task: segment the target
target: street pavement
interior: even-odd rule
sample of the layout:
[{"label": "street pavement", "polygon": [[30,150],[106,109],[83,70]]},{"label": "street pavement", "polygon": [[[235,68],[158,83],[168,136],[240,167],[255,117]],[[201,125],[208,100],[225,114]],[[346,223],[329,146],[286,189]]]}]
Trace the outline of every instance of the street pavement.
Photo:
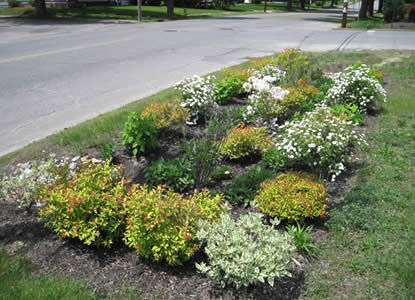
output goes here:
[{"label": "street pavement", "polygon": [[341,18],[340,10],[323,12],[303,13],[266,14],[209,19],[146,23],[76,23],[68,21],[45,21],[0,18],[0,156],[53,133],[169,87],[185,77],[195,74],[201,75],[260,56],[269,55],[287,48],[298,48],[309,51],[333,51],[375,49],[415,49],[415,32],[391,31],[361,31],[337,30],[338,24],[331,21]]}]

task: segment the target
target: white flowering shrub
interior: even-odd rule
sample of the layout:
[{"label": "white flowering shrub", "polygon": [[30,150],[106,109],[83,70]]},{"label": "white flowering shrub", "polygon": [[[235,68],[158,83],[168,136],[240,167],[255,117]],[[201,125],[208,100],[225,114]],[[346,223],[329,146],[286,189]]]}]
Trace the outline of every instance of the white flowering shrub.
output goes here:
[{"label": "white flowering shrub", "polygon": [[0,183],[0,198],[10,201],[16,201],[20,208],[24,208],[28,209],[37,202],[36,195],[40,187],[46,184],[51,184],[54,180],[54,175],[50,172],[55,165],[55,157],[52,153],[46,162],[40,163],[34,161],[29,163],[30,168],[19,169],[15,176],[12,175],[3,177]]},{"label": "white flowering shrub", "polygon": [[368,105],[374,103],[375,99],[380,99],[386,102],[386,92],[381,83],[381,74],[371,69],[363,64],[357,64],[347,68],[342,72],[333,75],[334,85],[329,89],[327,94],[326,103],[333,106],[341,104],[354,104],[358,106],[360,111],[364,113],[367,111]]},{"label": "white flowering shrub", "polygon": [[206,115],[215,106],[214,95],[218,92],[215,83],[214,85],[215,76],[208,76],[205,78],[195,75],[194,76],[186,78],[176,84],[175,89],[181,93],[182,97],[182,101],[181,105],[182,107],[190,109],[191,113],[190,121],[191,120],[195,123],[200,115]]},{"label": "white flowering shrub", "polygon": [[333,115],[329,108],[323,105],[319,105],[314,111],[306,113],[302,119],[288,122],[278,128],[281,132],[276,135],[276,142],[275,147],[270,148],[264,155],[264,161],[268,166],[278,169],[295,166],[312,168],[314,172],[318,172],[321,175],[331,178],[332,182],[345,168],[345,164],[350,158],[350,147],[354,145],[360,145],[365,143],[363,135],[355,131],[355,124],[351,121],[345,121]]},{"label": "white flowering shrub", "polygon": [[263,92],[267,92],[274,86],[281,81],[284,76],[285,76],[285,72],[274,66],[270,65],[266,65],[260,70],[256,70],[252,72],[252,76],[249,77],[247,82],[243,86],[245,91],[250,94],[254,94]]},{"label": "white flowering shrub", "polygon": [[[273,287],[275,277],[291,276],[288,270],[290,260],[295,248],[292,237],[287,233],[281,233],[269,226],[263,224],[263,215],[259,213],[249,213],[251,214],[241,216],[239,220],[235,222],[230,215],[224,215],[219,222],[209,225],[205,222],[199,224],[200,229],[196,232],[196,238],[206,245],[205,251],[209,259],[209,264],[204,263],[196,264],[196,268],[202,273],[220,282],[223,287],[228,284],[233,285],[238,288],[252,284],[263,283],[267,282]],[[276,225],[279,223],[278,219],[271,220],[271,224]]]}]

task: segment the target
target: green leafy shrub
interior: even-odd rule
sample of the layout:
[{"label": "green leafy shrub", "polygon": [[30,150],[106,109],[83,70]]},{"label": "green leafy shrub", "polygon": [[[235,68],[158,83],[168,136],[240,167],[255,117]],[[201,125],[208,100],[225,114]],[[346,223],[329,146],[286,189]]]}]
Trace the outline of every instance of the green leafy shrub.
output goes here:
[{"label": "green leafy shrub", "polygon": [[273,177],[273,172],[269,170],[259,166],[252,166],[248,172],[237,177],[234,180],[228,187],[227,198],[234,202],[242,203],[246,206],[252,201],[253,201],[259,188],[261,183],[266,180]]},{"label": "green leafy shrub", "polygon": [[252,155],[259,154],[265,151],[271,146],[272,142],[271,137],[267,135],[264,127],[256,128],[252,126],[246,127],[237,127],[231,130],[224,140],[219,150],[220,153],[227,156],[231,159],[236,159]]},{"label": "green leafy shrub", "polygon": [[123,206],[123,200],[127,194],[127,187],[126,182],[122,178],[122,171],[120,166],[112,166],[109,161],[104,164],[94,164],[90,163],[85,166],[68,181],[63,180],[51,186],[45,186],[39,193],[39,199],[43,201],[45,205],[40,211],[40,218],[47,221],[46,225],[53,228],[59,237],[64,237],[77,238],[85,244],[89,245],[104,246],[109,247],[122,236],[125,229],[125,214]]},{"label": "green leafy shrub", "polygon": [[243,87],[244,83],[247,82],[248,78],[251,76],[251,72],[247,70],[241,71],[228,69],[224,69],[225,75],[224,79],[216,82],[216,87],[217,89],[214,98],[217,103],[223,105],[228,103],[232,97],[240,95],[245,94],[245,90]]},{"label": "green leafy shrub", "polygon": [[255,200],[260,210],[272,217],[276,216],[282,219],[286,219],[290,221],[301,221],[307,218],[320,217],[326,215],[326,211],[328,200],[326,189],[324,185],[316,181],[317,177],[314,175],[302,172],[288,172],[290,173],[280,175],[274,179],[269,179],[262,183]]},{"label": "green leafy shrub", "polygon": [[168,101],[160,103],[155,103],[147,105],[141,115],[145,119],[152,120],[157,129],[165,128],[176,125],[183,125],[190,116],[190,110],[186,108],[180,107],[180,100],[175,101],[171,102]]},{"label": "green leafy shrub", "polygon": [[299,224],[300,223],[296,223],[296,225],[291,224],[287,228],[288,233],[292,235],[297,249],[300,253],[302,253],[311,258],[311,257],[315,256],[315,252],[317,251],[317,248],[312,241],[310,234],[311,234],[313,227],[312,225],[308,226]]},{"label": "green leafy shrub", "polygon": [[180,191],[181,192],[186,190],[193,186],[194,182],[194,175],[192,169],[192,164],[189,160],[182,158],[177,158],[172,160],[166,161],[162,158],[160,160],[153,162],[151,166],[145,169],[145,179],[150,188],[155,186],[164,184],[176,191]]},{"label": "green leafy shrub", "polygon": [[126,209],[128,217],[127,220],[127,228],[124,240],[128,246],[136,248],[138,255],[157,261],[165,261],[171,265],[178,265],[190,259],[198,249],[198,244],[194,239],[197,223],[200,219],[209,222],[213,222],[225,211],[225,207],[222,205],[223,197],[219,195],[212,197],[207,189],[195,194],[187,199],[180,194],[167,189],[163,186],[158,186],[149,191],[145,186],[133,187],[128,199]]},{"label": "green leafy shrub", "polygon": [[44,185],[53,183],[54,179],[53,169],[55,168],[55,155],[51,154],[49,159],[43,163],[39,163],[35,161],[30,162],[31,167],[30,170],[26,169],[20,169],[16,175],[4,176],[0,182],[0,198],[3,198],[9,201],[16,201],[20,208],[24,208],[28,210],[37,202],[36,196],[39,190]]},{"label": "green leafy shrub", "polygon": [[301,79],[296,82],[296,87],[288,88],[289,93],[280,101],[278,103],[276,107],[275,114],[279,121],[280,122],[287,119],[293,115],[308,101],[318,93],[318,89],[315,87],[309,84],[304,80]]},{"label": "green leafy shrub", "polygon": [[122,143],[129,153],[135,156],[139,153],[145,154],[152,151],[157,147],[158,143],[158,130],[153,121],[152,120],[141,117],[139,113],[135,112],[130,112],[127,120],[121,133]]},{"label": "green leafy shrub", "polygon": [[101,156],[102,156],[104,160],[108,160],[113,158],[115,154],[115,149],[114,145],[110,143],[105,143],[101,148]]},{"label": "green leafy shrub", "polygon": [[359,110],[358,106],[354,104],[344,105],[341,104],[330,108],[334,115],[344,121],[351,121],[354,123],[360,124],[364,119],[365,115],[359,111]]},{"label": "green leafy shrub", "polygon": [[279,127],[280,131],[276,138],[276,142],[274,147],[269,148],[262,158],[264,162],[269,168],[280,169],[294,167],[298,167],[302,168],[307,167],[312,169],[322,176],[331,177],[332,182],[345,168],[345,163],[350,160],[351,146],[361,145],[365,143],[363,135],[355,131],[356,124],[349,121],[344,121],[333,115],[329,108],[322,106],[317,106],[315,110],[304,115],[303,119],[286,122],[285,125]]},{"label": "green leafy shrub", "polygon": [[[202,273],[220,282],[223,288],[226,284],[233,285],[238,288],[255,284],[268,282],[273,287],[274,279],[286,276],[291,276],[288,270],[291,257],[295,248],[293,245],[292,238],[288,233],[280,233],[269,226],[263,224],[263,215],[258,213],[251,213],[248,215],[244,215],[236,222],[227,214],[221,217],[220,222],[214,223],[209,225],[204,222],[199,223],[199,229],[196,234],[196,238],[206,245],[205,251],[209,259],[208,265],[204,263],[196,264],[196,268]],[[273,225],[277,225],[279,220],[271,220]]]}]

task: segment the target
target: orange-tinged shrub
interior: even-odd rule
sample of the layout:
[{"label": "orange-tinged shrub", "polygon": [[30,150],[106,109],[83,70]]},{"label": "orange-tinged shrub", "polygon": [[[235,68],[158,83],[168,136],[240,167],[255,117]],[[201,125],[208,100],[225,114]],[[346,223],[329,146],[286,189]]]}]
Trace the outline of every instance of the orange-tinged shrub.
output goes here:
[{"label": "orange-tinged shrub", "polygon": [[219,153],[223,155],[227,156],[231,159],[236,159],[248,156],[262,153],[268,149],[272,145],[272,141],[271,137],[267,135],[264,127],[256,128],[252,126],[246,127],[237,127],[231,130],[227,136],[224,139],[219,149]]},{"label": "orange-tinged shrub", "polygon": [[180,106],[180,100],[175,101],[171,102],[168,101],[160,103],[155,103],[147,105],[143,112],[141,114],[142,117],[153,121],[157,129],[165,128],[170,126],[184,124],[189,117],[190,113],[189,109]]},{"label": "orange-tinged shrub", "polygon": [[257,70],[261,70],[264,67],[268,65],[276,65],[276,61],[271,57],[264,57],[266,58],[262,58],[254,59],[251,64],[252,64],[253,69]]},{"label": "orange-tinged shrub", "polygon": [[317,176],[303,172],[291,172],[281,175],[273,179],[269,179],[262,183],[255,200],[261,211],[273,217],[277,216],[281,219],[287,219],[290,221],[301,221],[308,218],[320,217],[326,215],[327,204],[329,200],[327,194],[324,184],[317,182]]}]

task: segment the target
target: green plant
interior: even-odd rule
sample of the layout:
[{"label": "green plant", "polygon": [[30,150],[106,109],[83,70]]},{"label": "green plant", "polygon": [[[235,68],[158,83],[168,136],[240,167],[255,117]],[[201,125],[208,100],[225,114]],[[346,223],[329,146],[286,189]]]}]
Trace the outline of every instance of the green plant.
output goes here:
[{"label": "green plant", "polygon": [[234,180],[228,187],[227,198],[234,202],[242,203],[246,206],[252,201],[253,201],[259,188],[261,183],[266,180],[273,177],[273,172],[260,166],[252,166],[248,172],[237,177]]},{"label": "green plant", "polygon": [[[235,222],[228,214],[222,216],[220,221],[209,225],[205,222],[200,222],[196,237],[202,244],[206,244],[205,252],[208,256],[209,260],[208,264],[204,263],[196,264],[198,271],[220,282],[223,288],[227,284],[233,285],[237,288],[266,282],[273,287],[275,277],[278,278],[285,276],[291,276],[288,270],[290,261],[294,248],[292,238],[288,233],[280,233],[269,226],[263,225],[263,215],[259,213],[249,213],[251,214],[241,216],[239,220]],[[272,225],[276,225],[280,222],[276,219],[271,221]]]},{"label": "green plant", "polygon": [[126,203],[127,219],[127,228],[124,239],[128,246],[136,248],[138,255],[157,261],[165,261],[170,265],[179,265],[191,258],[198,249],[198,245],[194,239],[194,235],[196,231],[196,225],[199,220],[205,220],[208,222],[213,222],[226,210],[222,203],[223,197],[219,195],[212,197],[207,189],[197,193],[187,199],[182,195],[172,191],[163,186],[158,186],[149,191],[147,190],[146,186],[138,186],[133,188]]},{"label": "green plant", "polygon": [[228,167],[224,166],[217,166],[212,172],[211,176],[213,180],[219,181],[232,178],[232,169]]},{"label": "green plant", "polygon": [[327,193],[324,184],[317,182],[317,176],[302,172],[288,172],[290,173],[280,175],[274,179],[269,179],[263,182],[257,195],[255,201],[261,211],[272,217],[276,216],[282,219],[286,219],[289,221],[301,221],[307,218],[321,217],[327,214],[326,210],[328,201]]},{"label": "green plant", "polygon": [[127,120],[121,133],[122,143],[125,147],[129,153],[135,156],[139,153],[145,154],[148,153],[156,148],[158,144],[158,130],[152,120],[146,119],[140,116],[139,112],[130,112]]},{"label": "green plant", "polygon": [[181,107],[179,99],[171,102],[168,101],[160,103],[155,103],[147,105],[141,114],[144,119],[152,120],[157,129],[166,128],[172,126],[179,126],[185,124],[185,122],[189,117],[190,113],[189,109]]},{"label": "green plant", "polygon": [[188,160],[183,158],[177,158],[172,160],[166,161],[162,158],[160,160],[153,162],[151,166],[145,169],[145,178],[146,182],[149,186],[149,188],[153,188],[154,186],[163,184],[171,188],[176,191],[182,192],[188,189],[193,186],[194,182],[194,176],[192,167],[192,163]]},{"label": "green plant", "polygon": [[3,177],[0,182],[0,197],[10,201],[16,201],[20,208],[24,208],[28,210],[37,202],[36,195],[43,185],[51,184],[55,179],[52,171],[55,166],[55,155],[52,153],[47,161],[39,163],[35,161],[27,163],[32,168],[19,169],[15,176],[12,175]]},{"label": "green plant", "polygon": [[228,103],[232,97],[240,95],[245,94],[245,91],[243,87],[244,83],[247,81],[251,74],[252,73],[246,70],[244,71],[231,70],[229,69],[224,69],[224,73],[226,74],[224,79],[216,82],[216,87],[217,89],[214,95],[214,100],[219,104],[223,105]]},{"label": "green plant", "polygon": [[275,59],[277,64],[277,66],[281,67],[285,72],[286,70],[286,75],[283,80],[286,84],[290,86],[294,86],[299,79],[303,78],[307,71],[310,67],[310,63],[309,59],[307,55],[301,53],[299,49],[287,49],[277,55]]},{"label": "green plant", "polygon": [[353,122],[359,124],[364,120],[365,116],[364,114],[360,112],[358,106],[354,104],[344,105],[341,104],[330,108],[334,115],[338,117],[342,120],[345,121],[349,121],[349,120]]},{"label": "green plant", "polygon": [[271,137],[266,134],[265,128],[261,127],[260,128],[256,128],[252,126],[246,127],[237,127],[231,130],[222,143],[219,149],[219,153],[227,156],[231,159],[236,159],[252,155],[261,154],[265,151],[272,145],[272,141]]},{"label": "green plant", "polygon": [[287,229],[288,233],[292,235],[297,249],[299,252],[304,254],[311,258],[312,257],[316,255],[317,248],[312,241],[312,240],[310,235],[313,229],[313,227],[311,224],[310,226],[302,225],[297,222],[296,225],[292,224],[288,225]]},{"label": "green plant", "polygon": [[8,5],[10,8],[21,7],[22,5],[22,3],[20,1],[16,0],[8,0]]},{"label": "green plant", "polygon": [[105,143],[101,148],[101,156],[102,156],[104,160],[108,160],[113,158],[115,154],[115,150],[116,152],[114,145],[110,143]]},{"label": "green plant", "polygon": [[45,204],[39,212],[40,218],[47,221],[46,226],[52,227],[57,233],[59,237],[64,237],[77,238],[87,245],[92,245],[109,247],[122,236],[125,229],[125,213],[123,205],[123,201],[127,194],[127,183],[122,177],[122,171],[121,167],[111,165],[109,160],[104,164],[95,164],[89,163],[86,165],[68,181],[64,181],[51,186],[44,186],[39,193],[39,198]]}]

